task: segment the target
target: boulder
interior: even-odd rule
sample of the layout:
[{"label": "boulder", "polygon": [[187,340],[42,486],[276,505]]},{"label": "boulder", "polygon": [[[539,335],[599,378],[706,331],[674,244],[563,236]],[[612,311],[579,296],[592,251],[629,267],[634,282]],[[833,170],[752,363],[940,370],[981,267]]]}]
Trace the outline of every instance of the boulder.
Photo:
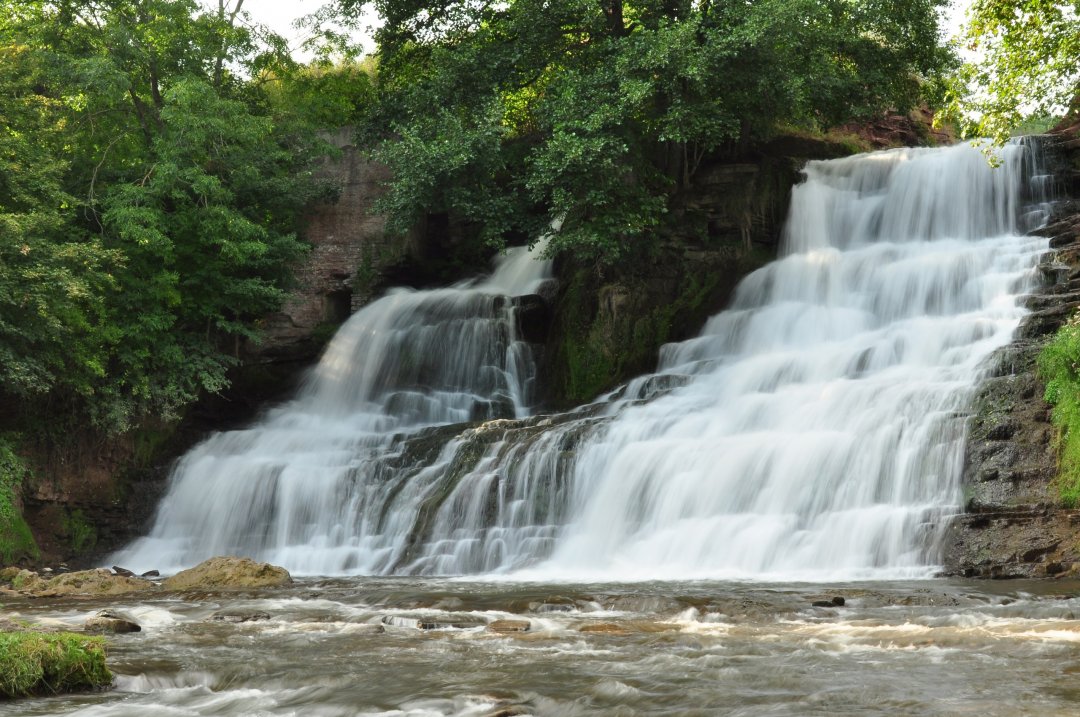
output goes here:
[{"label": "boulder", "polygon": [[843,607],[845,604],[845,598],[841,596],[834,596],[826,600],[817,600],[812,602],[812,607]]},{"label": "boulder", "polygon": [[578,628],[578,632],[587,633],[617,635],[626,635],[630,632],[622,626],[615,623],[603,622],[598,623],[590,623],[582,625]]},{"label": "boulder", "polygon": [[92,570],[79,571],[52,576],[40,576],[24,569],[11,580],[12,588],[23,594],[39,597],[84,596],[109,596],[149,590],[155,587],[148,581],[114,574],[108,569],[101,568]]},{"label": "boulder", "polygon": [[210,620],[231,623],[238,623],[262,621],[271,620],[270,614],[262,611],[220,610],[214,613],[210,616]]},{"label": "boulder", "polygon": [[85,621],[84,630],[88,632],[118,634],[136,632],[141,632],[141,626],[126,615],[108,610],[102,610]]},{"label": "boulder", "polygon": [[288,571],[283,568],[266,563],[259,563],[250,558],[230,557],[213,557],[196,566],[166,579],[162,584],[166,590],[222,589],[276,587],[291,584],[292,580]]},{"label": "boulder", "polygon": [[527,620],[503,619],[499,619],[488,624],[487,630],[498,633],[510,633],[527,632],[530,628],[530,622]]}]

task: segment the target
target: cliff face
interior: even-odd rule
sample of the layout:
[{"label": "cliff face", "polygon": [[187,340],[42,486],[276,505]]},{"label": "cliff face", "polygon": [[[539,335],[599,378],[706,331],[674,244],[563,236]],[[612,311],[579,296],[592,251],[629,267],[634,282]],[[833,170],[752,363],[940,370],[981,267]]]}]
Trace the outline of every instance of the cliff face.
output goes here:
[{"label": "cliff face", "polygon": [[1047,139],[1048,168],[1057,180],[1060,199],[1047,226],[1040,233],[1050,237],[1050,250],[1040,262],[1044,286],[1027,300],[1032,312],[1022,323],[1015,340],[994,357],[992,376],[980,387],[973,407],[964,468],[965,513],[954,521],[945,539],[945,566],[947,574],[996,578],[1049,576],[1080,573],[1080,511],[1061,509],[1054,481],[1058,466],[1049,406],[1043,399],[1045,387],[1036,372],[1035,359],[1055,331],[1080,307],[1080,139],[1073,130]]},{"label": "cliff face", "polygon": [[852,153],[854,148],[835,142],[785,135],[747,155],[727,160],[715,158],[699,170],[692,184],[681,192],[675,205],[677,232],[614,268],[561,265],[553,321],[545,350],[544,381],[547,402],[561,408],[586,402],[637,375],[655,370],[660,345],[694,337],[709,317],[726,306],[739,279],[776,256],[793,186],[799,181],[801,168],[810,160],[832,158]]},{"label": "cliff face", "polygon": [[379,287],[380,273],[419,254],[418,237],[391,237],[385,233],[385,218],[371,212],[372,205],[385,191],[382,185],[390,178],[387,168],[364,158],[353,145],[351,128],[343,128],[325,137],[341,152],[338,157],[326,162],[320,173],[337,186],[340,192],[336,201],[311,207],[303,234],[312,249],[295,273],[296,285],[280,311],[265,318],[262,326],[263,338],[259,344],[248,347],[248,360],[262,363],[286,361],[309,361],[316,355],[326,337],[354,311],[372,299]]}]

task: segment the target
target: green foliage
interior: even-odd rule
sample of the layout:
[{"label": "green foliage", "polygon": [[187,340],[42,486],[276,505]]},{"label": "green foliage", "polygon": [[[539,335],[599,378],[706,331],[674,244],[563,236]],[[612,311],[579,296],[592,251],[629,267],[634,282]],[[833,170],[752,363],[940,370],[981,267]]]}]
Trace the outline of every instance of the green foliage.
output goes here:
[{"label": "green foliage", "polygon": [[67,536],[72,550],[77,554],[82,554],[92,550],[96,547],[98,537],[96,527],[90,523],[78,508],[70,511],[66,511],[63,520],[63,529]]},{"label": "green foliage", "polygon": [[968,48],[977,53],[977,59],[964,65],[950,83],[946,117],[958,121],[965,136],[986,137],[1002,143],[1028,118],[1063,116],[1080,89],[1080,3],[1045,0],[976,0],[970,9],[963,39]]},{"label": "green foliage", "polygon": [[[893,108],[905,110],[920,99],[923,83],[948,63],[937,41],[936,11],[941,0],[908,0],[886,3],[875,0],[756,0],[745,3],[642,2],[557,0],[517,0],[493,5],[444,0],[433,5],[412,0],[378,0],[373,4],[386,21],[378,33],[380,57],[376,104],[361,123],[361,141],[393,170],[394,179],[382,206],[399,232],[411,227],[424,212],[450,212],[475,222],[481,238],[497,246],[509,236],[536,236],[555,219],[563,220],[551,250],[570,248],[581,257],[606,262],[634,255],[634,244],[657,233],[668,222],[672,193],[689,183],[707,154],[767,137],[780,122],[819,128]],[[355,15],[362,3],[357,0],[338,0],[341,12]]]},{"label": "green foliage", "polygon": [[0,697],[13,698],[34,695],[47,695],[106,687],[112,683],[112,676],[106,665],[105,640],[100,637],[90,637],[69,633],[0,632]]},{"label": "green foliage", "polygon": [[36,559],[40,554],[28,525],[18,509],[18,495],[29,472],[25,464],[13,450],[13,441],[0,437],[0,565],[9,565],[25,558]]},{"label": "green foliage", "polygon": [[1061,501],[1067,507],[1080,506],[1080,316],[1075,316],[1058,331],[1038,356],[1038,367],[1040,375],[1046,383],[1045,400],[1053,406],[1052,420],[1057,430],[1057,444],[1060,460],[1060,467],[1057,484]]},{"label": "green foliage", "polygon": [[[313,178],[314,163],[330,149],[316,135],[316,122],[349,118],[364,95],[353,70],[300,69],[287,57],[285,41],[253,25],[237,4],[208,11],[192,0],[0,0],[0,289],[0,394],[19,402],[21,419],[40,410],[106,431],[123,431],[149,416],[173,420],[201,393],[224,389],[241,341],[255,339],[254,322],[281,304],[291,267],[307,248],[295,235],[304,206],[328,191]],[[321,103],[307,111],[296,104],[317,98]]]},{"label": "green foliage", "polygon": [[284,115],[292,114],[317,129],[328,130],[354,124],[361,120],[375,100],[376,64],[372,58],[361,62],[321,60],[311,64],[293,68],[285,67],[264,75],[260,80],[263,91],[278,113]]}]

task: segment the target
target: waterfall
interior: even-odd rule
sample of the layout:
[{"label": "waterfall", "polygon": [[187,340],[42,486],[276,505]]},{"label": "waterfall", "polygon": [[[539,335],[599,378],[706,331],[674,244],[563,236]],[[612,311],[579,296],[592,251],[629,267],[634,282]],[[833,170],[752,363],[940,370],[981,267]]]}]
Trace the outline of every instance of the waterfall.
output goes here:
[{"label": "waterfall", "polygon": [[[1017,143],[1001,150],[996,170],[972,147],[893,150],[807,165],[805,182],[795,188],[780,258],[742,281],[729,309],[713,317],[696,339],[663,347],[658,370],[589,405],[561,415],[527,417],[529,364],[517,346],[495,285],[391,295],[358,314],[341,330],[302,395],[249,430],[214,436],[179,462],[151,535],[115,559],[139,567],[179,567],[217,553],[241,552],[310,573],[515,574],[523,578],[626,579],[680,578],[835,579],[931,575],[942,530],[963,502],[959,483],[967,407],[991,353],[1009,342],[1024,312],[1016,299],[1033,287],[1045,239],[1023,235],[1046,215],[1030,189],[1034,172],[1031,148]],[[518,418],[456,426],[461,421],[499,415]]]},{"label": "waterfall", "polygon": [[214,434],[178,460],[149,535],[116,554],[114,560],[134,565],[153,564],[167,570],[181,569],[214,554],[256,555],[315,573],[337,573],[353,570],[377,571],[384,567],[363,536],[365,515],[378,507],[379,480],[389,471],[402,437],[439,425],[528,414],[536,376],[531,347],[517,337],[514,297],[535,292],[551,274],[551,260],[542,259],[546,238],[532,249],[511,248],[499,259],[495,272],[484,280],[431,291],[395,290],[359,311],[341,327],[293,401],[275,409],[251,428]]}]

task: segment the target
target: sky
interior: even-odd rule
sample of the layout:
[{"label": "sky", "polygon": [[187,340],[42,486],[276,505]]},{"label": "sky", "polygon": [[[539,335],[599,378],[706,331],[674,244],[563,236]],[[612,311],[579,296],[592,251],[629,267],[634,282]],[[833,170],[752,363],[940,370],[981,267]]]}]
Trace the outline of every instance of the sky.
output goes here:
[{"label": "sky", "polygon": [[[326,0],[245,0],[243,9],[251,14],[253,20],[266,25],[279,34],[289,39],[294,51],[294,56],[301,60],[306,58],[296,52],[296,48],[301,44],[304,38],[301,33],[293,28],[291,24],[295,19],[314,12],[326,3]],[[362,41],[366,52],[374,52],[374,45],[370,31],[357,35],[355,39]],[[204,4],[213,4],[216,8],[216,4],[204,0]],[[372,16],[372,23],[376,19]]]}]

